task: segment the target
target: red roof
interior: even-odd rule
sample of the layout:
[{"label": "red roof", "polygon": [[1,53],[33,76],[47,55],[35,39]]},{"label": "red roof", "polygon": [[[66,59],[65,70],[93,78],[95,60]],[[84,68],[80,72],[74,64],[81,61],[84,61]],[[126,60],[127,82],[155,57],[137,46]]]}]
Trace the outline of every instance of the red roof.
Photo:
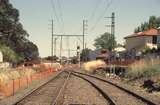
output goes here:
[{"label": "red roof", "polygon": [[125,36],[125,40],[127,38],[137,37],[144,36],[156,36],[160,35],[160,30],[158,29],[153,28],[151,29],[150,29],[146,31],[135,33],[126,37]]}]

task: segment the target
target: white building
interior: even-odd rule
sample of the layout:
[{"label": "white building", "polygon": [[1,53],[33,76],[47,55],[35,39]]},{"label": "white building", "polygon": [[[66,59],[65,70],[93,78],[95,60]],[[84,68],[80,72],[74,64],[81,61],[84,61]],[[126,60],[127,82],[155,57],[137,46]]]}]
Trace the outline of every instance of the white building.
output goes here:
[{"label": "white building", "polygon": [[135,50],[137,52],[142,51],[146,48],[148,48],[153,49],[153,48],[157,49],[157,45],[160,44],[160,28],[156,29],[152,28],[153,29],[149,29],[149,30],[137,33],[135,33],[126,37],[125,36],[126,44],[126,50],[130,51],[131,50]]},{"label": "white building", "polygon": [[4,62],[3,61],[3,55],[1,51],[0,52],[0,63]]}]

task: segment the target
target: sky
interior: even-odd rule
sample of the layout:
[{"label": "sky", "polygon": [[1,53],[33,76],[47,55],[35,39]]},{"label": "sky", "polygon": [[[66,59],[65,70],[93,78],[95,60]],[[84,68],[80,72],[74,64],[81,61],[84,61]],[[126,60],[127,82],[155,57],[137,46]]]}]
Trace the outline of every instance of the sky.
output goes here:
[{"label": "sky", "polygon": [[[54,26],[53,29],[54,34],[77,35],[82,35],[82,21],[87,19],[87,28],[85,36],[85,41],[87,48],[95,49],[93,45],[95,39],[99,36],[106,32],[110,32],[110,28],[104,26],[110,24],[111,20],[103,17],[110,17],[112,12],[115,12],[115,36],[118,43],[124,43],[124,37],[133,33],[134,29],[143,22],[148,21],[149,17],[153,15],[160,16],[160,0],[10,0],[14,7],[18,9],[20,13],[20,21],[23,25],[24,29],[30,34],[29,39],[37,45],[39,49],[40,56],[43,57],[51,55],[51,20],[53,19]],[[68,47],[72,50],[69,55],[73,56],[76,54],[75,50],[77,45],[80,45],[82,49],[82,38],[70,38],[68,39],[64,37],[63,40],[63,51],[62,55],[68,56]],[[56,53],[58,57],[59,55],[60,37],[57,40],[57,46]]]}]

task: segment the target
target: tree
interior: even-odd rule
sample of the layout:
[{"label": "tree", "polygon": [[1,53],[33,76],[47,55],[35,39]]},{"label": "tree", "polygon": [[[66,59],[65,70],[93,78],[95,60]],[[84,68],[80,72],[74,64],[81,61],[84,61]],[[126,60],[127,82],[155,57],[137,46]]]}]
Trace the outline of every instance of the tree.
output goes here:
[{"label": "tree", "polygon": [[156,28],[157,27],[156,24],[156,16],[150,16],[149,21],[149,28]]},{"label": "tree", "polygon": [[71,63],[76,64],[78,63],[78,59],[77,56],[73,56],[72,58],[71,56]]},{"label": "tree", "polygon": [[157,27],[160,27],[160,17],[157,17],[156,21]]},{"label": "tree", "polygon": [[37,59],[39,55],[37,46],[33,43],[29,41],[25,43],[24,51],[22,52],[24,57],[26,58],[24,59],[30,60]]},{"label": "tree", "polygon": [[9,1],[10,0],[0,0],[0,43],[1,45],[5,45],[9,47],[22,58],[26,58],[33,59],[38,58],[39,54],[38,55],[38,50],[37,46],[27,39],[29,35],[26,30],[23,29],[23,25],[19,22],[19,11],[15,8],[12,5]]},{"label": "tree", "polygon": [[96,48],[97,49],[106,49],[110,50],[114,48],[116,46],[116,42],[114,36],[113,36],[109,33],[105,32],[107,33],[102,34],[101,36],[96,38],[95,41],[94,45]]},{"label": "tree", "polygon": [[152,28],[156,28],[160,27],[160,17],[152,16],[151,15],[148,21],[148,22],[141,23],[141,25],[136,28],[135,28],[134,32],[136,33],[140,32],[145,31]]},{"label": "tree", "polygon": [[83,50],[82,51],[80,55],[81,59],[81,61],[89,61],[89,55],[92,50],[87,48]]},{"label": "tree", "polygon": [[22,58],[16,54],[13,50],[8,47],[4,45],[0,45],[0,51],[1,51],[3,55],[3,59],[5,62],[9,62],[18,63],[22,61]]},{"label": "tree", "polygon": [[46,57],[45,59],[51,61],[57,61],[59,58],[58,57],[54,55],[53,57],[51,56]]}]

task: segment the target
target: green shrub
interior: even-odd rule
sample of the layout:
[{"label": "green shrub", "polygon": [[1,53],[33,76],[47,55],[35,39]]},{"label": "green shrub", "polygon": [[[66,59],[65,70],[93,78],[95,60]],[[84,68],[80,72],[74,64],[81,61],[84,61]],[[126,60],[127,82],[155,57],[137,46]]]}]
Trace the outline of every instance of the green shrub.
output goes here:
[{"label": "green shrub", "polygon": [[14,52],[11,48],[4,45],[0,45],[0,51],[2,52],[3,56],[3,60],[7,62],[17,63],[22,60],[22,58]]}]

